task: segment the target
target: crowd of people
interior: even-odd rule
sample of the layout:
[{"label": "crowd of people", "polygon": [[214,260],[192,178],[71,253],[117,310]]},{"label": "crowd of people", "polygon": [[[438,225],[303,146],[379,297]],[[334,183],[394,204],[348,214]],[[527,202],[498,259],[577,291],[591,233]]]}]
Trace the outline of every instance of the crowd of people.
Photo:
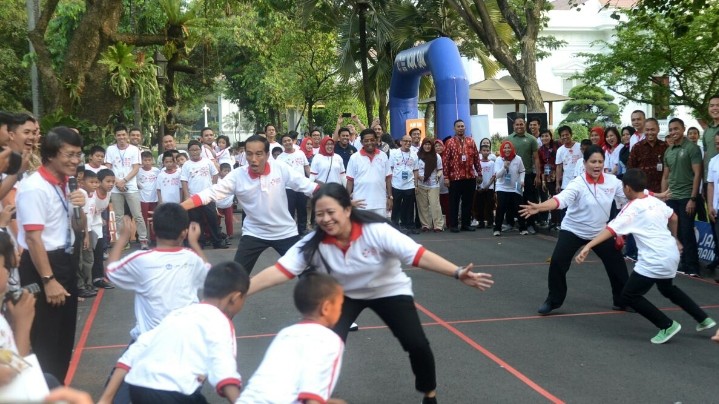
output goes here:
[{"label": "crowd of people", "polygon": [[[713,120],[701,136],[677,118],[670,120],[666,141],[658,140],[659,121],[634,110],[630,127],[591,128],[589,139],[574,141],[571,127],[561,126],[556,136],[536,119],[515,118],[512,132],[495,151],[488,137],[477,142],[466,134],[465,122],[456,120],[453,134],[440,140],[425,136],[417,127],[395,141],[376,120],[366,128],[356,116],[339,117],[333,134],[314,129],[300,140],[296,131],[278,137],[274,124],[236,145],[207,127],[181,151],[173,135],[164,135],[158,159],[144,147],[142,131],[120,125],[114,128],[114,145],[85,145],[77,130],[57,126],[41,136],[38,122],[31,115],[0,113],[0,166],[2,170],[0,231],[0,287],[14,289],[37,283],[43,291],[36,296],[24,290],[16,303],[8,303],[9,322],[0,319],[0,329],[11,336],[7,347],[22,356],[34,351],[51,387],[64,383],[74,346],[78,301],[95,297],[98,288],[120,288],[134,291],[136,324],[130,332],[130,344],[112,372],[100,402],[163,402],[167,400],[202,400],[199,390],[206,379],[230,402],[342,402],[330,398],[339,373],[344,345],[358,315],[369,307],[388,325],[408,356],[423,403],[436,403],[435,358],[420,324],[412,295],[412,283],[401,266],[414,266],[458,279],[468,286],[482,290],[492,286],[491,275],[474,271],[471,263],[459,266],[423,247],[410,237],[423,232],[471,232],[485,228],[497,237],[516,229],[521,235],[535,234],[539,228],[558,229],[558,240],[549,265],[548,296],[537,311],[546,316],[563,305],[567,292],[566,274],[577,251],[581,263],[591,248],[601,258],[612,288],[612,309],[638,312],[660,329],[652,343],[665,343],[682,328],[642,297],[656,283],[661,293],[693,316],[700,332],[717,324],[671,281],[677,273],[700,276],[698,248],[693,228],[695,217],[716,223],[719,197],[719,96],[711,98],[708,111]],[[297,277],[295,304],[305,320],[280,332],[245,389],[236,368],[234,329],[230,320],[242,309],[246,297]],[[234,261],[209,266],[202,248],[227,249],[235,238],[235,205],[242,211],[242,226]],[[249,280],[260,254],[271,247],[283,257]],[[121,257],[134,237],[139,249]],[[628,275],[627,260],[636,261],[634,274]],[[279,373],[286,386],[273,383]],[[322,360],[307,360],[319,352]],[[707,268],[719,266],[718,257]]]}]

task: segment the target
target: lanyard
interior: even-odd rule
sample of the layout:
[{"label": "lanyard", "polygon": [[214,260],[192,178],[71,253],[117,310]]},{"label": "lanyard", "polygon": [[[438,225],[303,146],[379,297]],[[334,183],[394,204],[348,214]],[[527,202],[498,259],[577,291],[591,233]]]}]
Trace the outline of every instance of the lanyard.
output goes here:
[{"label": "lanyard", "polygon": [[72,249],[73,247],[71,241],[72,235],[70,213],[69,206],[69,202],[60,193],[57,186],[53,186],[53,189],[59,198],[68,219],[68,226],[66,232],[66,238],[64,248],[66,253],[72,254]]}]

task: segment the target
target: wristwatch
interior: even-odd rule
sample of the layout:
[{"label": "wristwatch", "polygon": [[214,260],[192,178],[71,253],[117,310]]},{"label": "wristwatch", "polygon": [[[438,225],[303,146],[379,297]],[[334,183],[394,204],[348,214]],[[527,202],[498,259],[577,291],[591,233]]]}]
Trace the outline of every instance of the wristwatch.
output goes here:
[{"label": "wristwatch", "polygon": [[46,284],[51,280],[55,279],[54,273],[53,275],[45,276],[42,277],[42,283],[45,284]]},{"label": "wristwatch", "polygon": [[697,198],[696,196],[691,196],[690,199],[691,201],[696,202]]}]

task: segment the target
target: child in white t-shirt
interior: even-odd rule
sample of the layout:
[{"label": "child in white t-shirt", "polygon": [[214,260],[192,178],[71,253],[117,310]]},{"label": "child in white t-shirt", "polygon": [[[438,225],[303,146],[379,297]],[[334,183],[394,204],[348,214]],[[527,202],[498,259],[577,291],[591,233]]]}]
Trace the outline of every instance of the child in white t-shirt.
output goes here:
[{"label": "child in white t-shirt", "polygon": [[154,166],[154,159],[152,153],[148,151],[142,151],[141,156],[142,164],[136,176],[140,196],[141,212],[147,228],[150,229],[150,240],[155,243],[155,237],[154,232],[149,224],[150,212],[153,212],[158,203],[157,188],[157,180],[160,170]]},{"label": "child in white t-shirt", "polygon": [[[219,218],[221,223],[223,217],[224,217],[226,237],[225,238],[225,243],[228,244],[230,239],[234,233],[233,221],[234,219],[233,205],[234,199],[234,193],[224,198],[217,201],[216,204]],[[220,168],[219,179],[224,179],[232,170],[230,163],[221,163]]]},{"label": "child in white t-shirt", "polygon": [[176,154],[172,151],[166,151],[163,155],[163,170],[158,174],[157,183],[158,204],[169,203],[181,203],[181,173],[176,164]]},{"label": "child in white t-shirt", "polygon": [[646,174],[639,169],[630,169],[624,175],[622,179],[624,193],[630,201],[596,238],[584,246],[575,260],[579,263],[583,262],[592,248],[614,236],[633,234],[638,248],[638,260],[622,292],[622,297],[628,305],[659,328],[659,333],[649,341],[655,344],[662,344],[668,341],[681,330],[681,325],[658,309],[643,296],[656,284],[660,293],[693,317],[699,323],[696,327],[697,332],[712,328],[717,324],[687,295],[673,283],[679,261],[681,244],[676,237],[678,220],[672,209],[658,199],[643,192],[646,187]]},{"label": "child in white t-shirt", "polygon": [[248,383],[236,404],[303,403],[312,400],[321,403],[345,403],[341,400],[330,399],[340,373],[344,344],[339,336],[331,329],[339,319],[344,298],[343,289],[333,277],[316,272],[309,272],[300,277],[294,291],[295,305],[303,317],[302,321],[281,330],[272,342],[265,355],[261,364]]},{"label": "child in white t-shirt", "polygon": [[474,217],[478,222],[478,228],[493,227],[494,223],[495,189],[495,180],[494,167],[495,161],[490,160],[490,146],[485,144],[480,147],[480,164],[482,172],[478,175],[473,208]]},{"label": "child in white t-shirt", "polygon": [[97,292],[92,283],[92,271],[95,256],[94,252],[99,238],[97,233],[93,232],[92,225],[94,220],[96,208],[96,199],[95,192],[100,187],[100,182],[96,173],[90,170],[86,170],[83,177],[82,188],[86,195],[85,206],[82,208],[86,216],[86,226],[80,254],[80,260],[78,268],[78,296],[83,299],[96,296]]},{"label": "child in white t-shirt", "polygon": [[202,303],[194,304],[175,310],[167,315],[158,326],[140,336],[136,343],[132,344],[120,359],[100,401],[110,403],[123,380],[129,385],[130,397],[133,403],[207,402],[200,389],[206,380],[215,388],[218,394],[233,404],[239,396],[242,383],[236,362],[236,338],[232,319],[243,307],[250,282],[248,273],[237,263],[231,261],[217,264],[210,269],[204,282],[204,298]]}]

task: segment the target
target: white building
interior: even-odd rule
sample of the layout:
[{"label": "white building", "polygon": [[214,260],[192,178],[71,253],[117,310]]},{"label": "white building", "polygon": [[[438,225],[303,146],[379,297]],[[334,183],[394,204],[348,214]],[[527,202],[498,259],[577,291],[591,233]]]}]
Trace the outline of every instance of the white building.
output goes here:
[{"label": "white building", "polygon": [[[583,71],[585,67],[584,60],[576,55],[580,53],[593,53],[602,52],[602,48],[597,45],[592,46],[593,42],[603,40],[611,43],[618,21],[611,18],[613,8],[606,8],[597,0],[588,0],[578,8],[569,8],[567,0],[553,1],[554,9],[548,12],[548,25],[539,35],[553,36],[558,40],[566,41],[566,45],[552,52],[550,56],[537,62],[537,77],[541,90],[567,95],[574,86],[581,84],[579,80],[571,79],[572,76]],[[489,116],[489,134],[507,135],[507,113],[515,111],[515,105],[479,105],[478,114]],[[630,102],[621,110],[622,126],[629,126],[631,112],[638,109],[646,112],[647,117],[653,116],[652,105]],[[470,84],[484,79],[482,70],[477,61],[465,60],[465,68]],[[676,115],[684,120],[687,127],[699,125],[686,108],[678,107]],[[554,129],[566,116],[560,113],[564,102],[556,102],[554,106]],[[607,92],[615,96],[614,102],[618,104],[622,101],[622,97],[609,91]],[[503,70],[496,77],[502,77],[509,74]],[[520,106],[520,112],[524,112],[524,106]]]}]

